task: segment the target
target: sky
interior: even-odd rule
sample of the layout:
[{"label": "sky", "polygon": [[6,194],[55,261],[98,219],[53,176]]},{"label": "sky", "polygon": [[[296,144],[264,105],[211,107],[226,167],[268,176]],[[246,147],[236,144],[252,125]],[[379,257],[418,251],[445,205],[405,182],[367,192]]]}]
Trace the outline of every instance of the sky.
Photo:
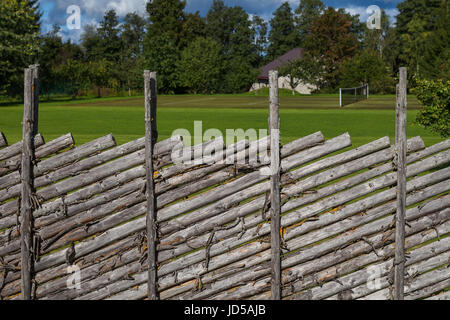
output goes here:
[{"label": "sky", "polygon": [[[123,17],[129,12],[136,12],[145,17],[145,5],[148,0],[40,0],[40,8],[43,13],[42,24],[43,33],[49,31],[55,24],[60,26],[62,36],[66,39],[70,38],[74,42],[78,41],[85,25],[92,24],[97,25],[101,20],[106,10],[111,9],[115,9],[119,16]],[[396,6],[402,0],[345,0],[341,1],[335,0],[325,0],[324,3],[335,8],[345,8],[350,14],[360,14],[361,21],[366,21],[370,14],[365,10],[371,5],[376,5],[385,10],[391,18],[391,22],[394,22],[394,17],[398,13]],[[250,15],[257,15],[268,21],[272,18],[272,14],[285,0],[224,0],[225,4],[229,6],[242,6]],[[186,12],[194,12],[199,11],[202,16],[206,14],[213,0],[186,0]],[[69,7],[74,5],[80,7],[80,29],[68,29],[67,24],[68,18],[72,25],[76,27],[77,20],[73,18],[74,11],[67,12]],[[299,5],[299,0],[288,0],[294,10]]]}]

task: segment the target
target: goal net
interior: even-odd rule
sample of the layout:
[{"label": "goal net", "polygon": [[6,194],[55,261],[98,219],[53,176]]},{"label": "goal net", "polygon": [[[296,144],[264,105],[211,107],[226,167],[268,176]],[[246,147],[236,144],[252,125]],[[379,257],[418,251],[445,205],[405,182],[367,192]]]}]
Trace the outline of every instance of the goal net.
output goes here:
[{"label": "goal net", "polygon": [[369,99],[369,86],[370,85],[366,84],[364,85],[359,87],[351,88],[340,88],[340,107],[343,107],[347,105],[353,104],[360,101]]}]

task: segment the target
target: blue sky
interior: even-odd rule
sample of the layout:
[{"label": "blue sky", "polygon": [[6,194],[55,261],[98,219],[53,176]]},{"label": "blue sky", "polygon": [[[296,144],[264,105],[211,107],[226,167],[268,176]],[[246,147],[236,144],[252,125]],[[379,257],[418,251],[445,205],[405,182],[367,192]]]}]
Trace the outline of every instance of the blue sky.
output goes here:
[{"label": "blue sky", "polygon": [[[128,12],[137,12],[145,16],[145,4],[148,0],[40,0],[40,5],[43,16],[42,26],[44,32],[50,30],[52,25],[56,24],[61,26],[64,37],[77,41],[82,31],[83,30],[67,30],[66,26],[66,21],[69,16],[66,11],[70,5],[78,5],[81,10],[81,23],[82,27],[88,24],[97,24],[101,19],[104,13],[108,9],[115,9],[121,18]],[[336,8],[344,8],[352,14],[360,14],[362,21],[367,18],[366,8],[371,5],[378,5],[380,8],[385,9],[389,16],[394,17],[397,13],[396,5],[402,0],[346,0],[342,1],[334,0],[325,0],[324,3],[328,6],[332,6]],[[272,14],[285,0],[223,0],[227,5],[232,6],[238,5],[243,7],[248,13],[258,15],[269,21]],[[203,16],[207,12],[213,0],[187,0],[186,11],[191,12],[199,11]],[[289,0],[292,7],[295,8],[299,5],[299,0]]]}]

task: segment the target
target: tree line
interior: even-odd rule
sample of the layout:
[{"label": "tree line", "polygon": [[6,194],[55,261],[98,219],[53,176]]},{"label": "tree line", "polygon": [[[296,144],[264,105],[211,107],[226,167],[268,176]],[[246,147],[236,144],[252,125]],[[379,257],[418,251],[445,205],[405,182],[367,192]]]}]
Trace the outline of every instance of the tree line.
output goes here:
[{"label": "tree line", "polygon": [[325,5],[321,0],[300,0],[294,8],[287,2],[281,4],[268,22],[255,15],[249,15],[241,6],[228,6],[221,0],[214,0],[206,15],[202,17],[199,12],[189,13],[185,11],[186,2],[181,0],[154,0],[147,3],[145,16],[130,12],[121,20],[114,10],[107,11],[98,25],[89,25],[84,28],[79,44],[63,40],[58,25],[45,35],[40,32],[41,14],[37,0],[1,0],[0,9],[0,95],[18,96],[22,92],[23,70],[28,64],[40,63],[41,92],[46,95],[61,91],[68,92],[74,97],[88,90],[95,90],[100,96],[104,87],[117,93],[141,91],[143,69],[158,71],[159,92],[164,93],[236,93],[248,90],[259,74],[260,67],[294,48],[304,48],[304,58],[290,63],[279,70],[282,75],[290,75],[294,87],[297,80],[314,84],[319,92],[335,92],[340,87],[351,87],[369,83],[373,93],[395,93],[397,71],[400,66],[408,66],[410,80],[427,79],[449,79],[449,33],[447,0],[406,0],[398,4],[397,22],[393,26],[384,10],[381,17],[381,29],[371,30],[358,16]]}]

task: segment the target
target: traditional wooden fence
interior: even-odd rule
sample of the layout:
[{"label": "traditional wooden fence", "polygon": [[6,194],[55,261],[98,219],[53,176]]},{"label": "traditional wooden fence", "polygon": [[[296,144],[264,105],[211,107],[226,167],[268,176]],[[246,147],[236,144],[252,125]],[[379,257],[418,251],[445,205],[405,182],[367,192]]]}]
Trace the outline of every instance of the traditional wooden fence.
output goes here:
[{"label": "traditional wooden fence", "polygon": [[[351,150],[351,137],[346,134],[327,140],[318,132],[277,148],[279,141],[276,88],[272,86],[270,136],[257,141],[244,140],[226,148],[222,137],[188,149],[194,154],[199,150],[214,150],[209,162],[173,163],[173,155],[187,154],[181,137],[176,137],[153,144],[156,130],[155,74],[146,74],[147,137],[117,147],[111,134],[76,148],[71,133],[46,143],[41,135],[36,135],[31,141],[31,157],[24,156],[22,143],[0,149],[0,295],[2,299],[27,299],[24,273],[29,272],[30,299],[342,299],[396,299],[396,267],[402,265],[404,299],[449,299],[450,263],[450,139],[426,148],[420,136],[406,141],[403,171],[398,142],[394,145],[385,137]],[[398,172],[405,172],[404,261],[395,260],[399,210]],[[29,246],[24,246],[23,163],[28,158],[31,164]],[[28,265],[22,265],[24,250],[31,257]],[[0,146],[7,143],[0,133]],[[245,165],[235,159],[248,159]],[[271,250],[278,241],[278,250]],[[149,161],[153,167],[148,175]],[[398,140],[404,136],[399,131]]]}]

